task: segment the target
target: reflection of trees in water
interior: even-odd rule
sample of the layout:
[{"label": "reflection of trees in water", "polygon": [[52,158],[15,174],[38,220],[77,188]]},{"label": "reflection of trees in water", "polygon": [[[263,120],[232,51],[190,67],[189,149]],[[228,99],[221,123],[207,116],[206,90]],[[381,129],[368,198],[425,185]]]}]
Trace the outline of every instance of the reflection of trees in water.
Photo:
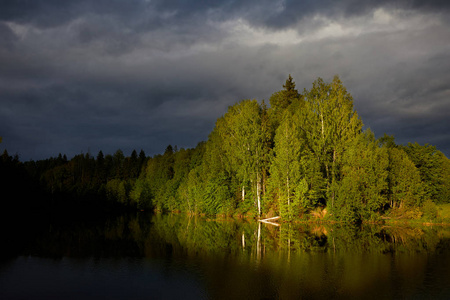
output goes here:
[{"label": "reflection of trees in water", "polygon": [[210,297],[215,299],[254,298],[337,298],[360,298],[370,296],[384,298],[414,298],[430,284],[447,279],[450,275],[447,266],[450,261],[450,228],[440,227],[362,226],[358,227],[339,224],[306,224],[284,223],[279,227],[242,220],[211,220],[206,218],[176,214],[167,215],[138,213],[95,222],[79,221],[55,222],[41,230],[20,254],[59,258],[64,257],[85,257],[123,259],[133,257],[162,259],[167,272],[173,269],[182,270],[186,267],[200,277]]},{"label": "reflection of trees in water", "polygon": [[88,222],[82,221],[51,224],[41,232],[24,252],[36,253],[46,256],[72,256],[77,257],[94,256],[103,257],[120,256],[147,257],[172,255],[186,257],[211,254],[215,256],[244,255],[251,259],[260,259],[269,253],[284,252],[332,253],[341,252],[366,253],[371,252],[385,253],[390,252],[412,252],[434,251],[441,241],[448,241],[450,229],[446,227],[418,227],[365,225],[360,227],[338,224],[306,224],[284,223],[279,227],[242,220],[213,220],[202,217],[177,214],[161,215],[136,214],[122,216],[97,222]]},{"label": "reflection of trees in water", "polygon": [[379,234],[379,237],[388,242],[396,244],[407,244],[411,240],[420,239],[424,235],[424,231],[418,228],[399,227],[387,226],[382,226],[381,230]]},{"label": "reflection of trees in water", "polygon": [[444,228],[436,229],[438,228],[429,228],[425,229],[421,228],[404,227],[394,226],[383,226],[377,236],[391,247],[389,251],[399,251],[408,252],[425,250],[429,252],[435,250],[441,240],[439,232],[445,232]]}]

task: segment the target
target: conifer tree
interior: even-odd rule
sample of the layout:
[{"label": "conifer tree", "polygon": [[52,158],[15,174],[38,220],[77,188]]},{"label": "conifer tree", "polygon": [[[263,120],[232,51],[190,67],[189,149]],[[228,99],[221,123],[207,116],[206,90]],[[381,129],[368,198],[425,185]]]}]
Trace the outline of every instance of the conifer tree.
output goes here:
[{"label": "conifer tree", "polygon": [[273,125],[276,129],[280,123],[285,110],[294,102],[300,98],[300,95],[296,88],[296,84],[290,74],[288,78],[283,86],[284,89],[275,93],[271,96],[269,100],[271,107],[271,117]]}]

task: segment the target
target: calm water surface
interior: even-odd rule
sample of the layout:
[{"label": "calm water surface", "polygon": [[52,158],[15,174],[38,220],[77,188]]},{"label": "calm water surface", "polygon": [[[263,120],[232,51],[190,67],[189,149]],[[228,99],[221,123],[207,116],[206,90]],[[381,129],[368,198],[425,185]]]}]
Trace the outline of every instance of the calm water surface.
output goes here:
[{"label": "calm water surface", "polygon": [[357,227],[337,225],[285,224],[278,227],[254,222],[223,220],[219,221],[181,215],[152,215],[140,213],[99,220],[44,220],[23,226],[13,223],[3,233],[6,253],[0,261],[0,299],[296,299],[352,299],[450,299],[450,227],[370,226]]}]

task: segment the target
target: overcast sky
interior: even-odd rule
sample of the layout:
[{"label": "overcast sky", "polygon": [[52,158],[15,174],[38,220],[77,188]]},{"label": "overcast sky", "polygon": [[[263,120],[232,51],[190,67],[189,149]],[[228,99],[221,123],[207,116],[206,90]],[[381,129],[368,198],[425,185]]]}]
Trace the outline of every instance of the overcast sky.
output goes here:
[{"label": "overcast sky", "polygon": [[112,154],[119,148],[128,156],[133,149],[144,150],[148,156],[160,153],[170,144],[188,148],[207,138],[218,117],[222,116],[230,105],[244,99],[268,100],[273,93],[280,89],[290,73],[300,91],[311,88],[313,81],[320,76],[329,83],[337,73],[353,97],[355,107],[364,124],[378,135],[394,134],[397,143],[415,142],[433,144],[450,158],[450,1],[331,1],[246,1],[60,0],[1,0],[0,5],[0,134],[3,138],[0,150],[7,149],[10,155],[18,153],[22,161],[42,159],[64,153],[70,158],[77,154],[90,152],[95,157],[99,150]]}]

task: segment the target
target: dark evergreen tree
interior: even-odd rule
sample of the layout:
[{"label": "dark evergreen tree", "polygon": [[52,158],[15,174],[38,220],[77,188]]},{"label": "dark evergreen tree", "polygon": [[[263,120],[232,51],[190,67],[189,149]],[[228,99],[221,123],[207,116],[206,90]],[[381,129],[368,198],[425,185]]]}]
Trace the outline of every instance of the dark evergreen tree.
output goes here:
[{"label": "dark evergreen tree", "polygon": [[280,122],[283,114],[286,109],[294,102],[301,98],[298,92],[295,87],[295,83],[290,74],[286,82],[283,86],[284,89],[280,91],[275,93],[271,96],[269,100],[271,107],[271,117],[273,125],[276,129]]}]

